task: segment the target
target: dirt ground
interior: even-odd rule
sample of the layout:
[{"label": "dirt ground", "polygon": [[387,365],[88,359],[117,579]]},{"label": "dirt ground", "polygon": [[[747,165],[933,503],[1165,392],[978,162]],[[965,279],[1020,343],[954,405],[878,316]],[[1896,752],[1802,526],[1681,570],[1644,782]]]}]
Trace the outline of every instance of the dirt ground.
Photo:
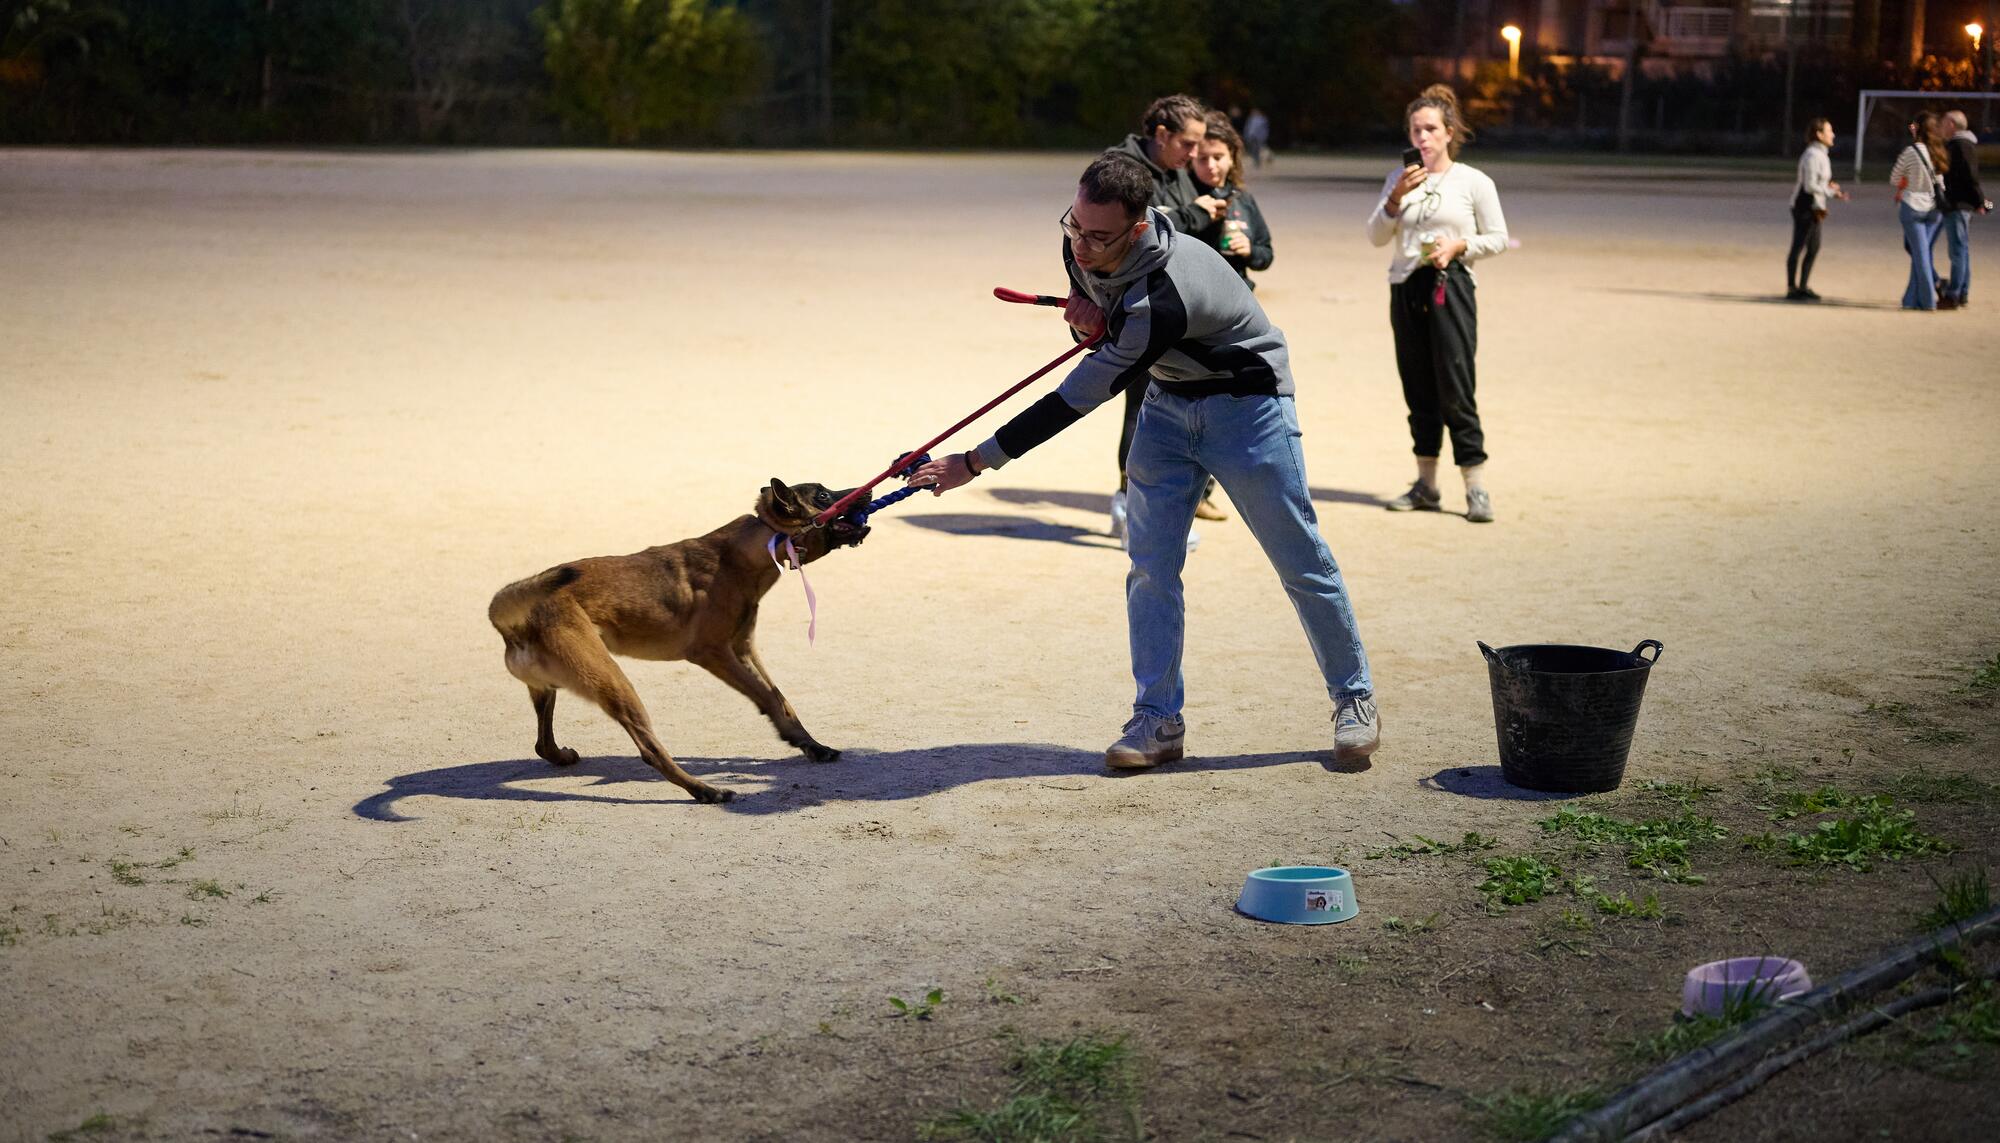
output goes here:
[{"label": "dirt ground", "polygon": [[[566,696],[557,734],[586,760],[560,773],[533,757],[533,714],[484,615],[496,587],[554,563],[698,535],[742,513],[768,477],[851,485],[1066,346],[1054,315],[993,302],[990,288],[1059,289],[1056,223],[1086,156],[0,151],[0,997],[0,1139],[911,1139],[957,1107],[989,1108],[1007,1094],[1008,1038],[1127,1037],[1141,1084],[1119,1133],[1166,1139],[1474,1139],[1493,1129],[1481,1102],[1511,1090],[1609,1090],[1643,1072],[1629,1045],[1666,1028],[1687,966],[1722,955],[1780,952],[1827,980],[1908,937],[1938,875],[1996,865],[2000,836],[1990,795],[1904,803],[1957,853],[1859,871],[1795,869],[1739,843],[1771,823],[1773,784],[1875,790],[1914,773],[1997,779],[1995,693],[1968,684],[2000,648],[2000,519],[1985,471],[2000,443],[2000,288],[1956,315],[1897,312],[1906,266],[1880,169],[1829,219],[1814,308],[1779,304],[1789,176],[1773,169],[1490,163],[1520,248],[1480,267],[1480,383],[1498,524],[1381,511],[1409,468],[1380,252],[1362,236],[1382,162],[1291,158],[1255,181],[1279,254],[1258,295],[1290,339],[1319,520],[1351,586],[1382,702],[1385,747],[1362,772],[1331,766],[1327,700],[1291,610],[1241,523],[1204,524],[1188,578],[1189,761],[1127,778],[1100,769],[1129,705],[1121,551],[1104,534],[1117,424],[1108,409],[967,490],[886,510],[866,545],[816,564],[817,646],[795,576],[766,599],[759,645],[776,679],[839,763],[804,762],[734,693],[687,664],[627,664],[672,752],[739,800],[700,807],[652,774],[614,723]],[[1662,640],[1623,791],[1564,804],[1634,817],[1660,809],[1642,778],[1712,784],[1698,806],[1733,833],[1694,858],[1706,884],[1655,884],[1610,855],[1567,854],[1535,825],[1559,807],[1500,782],[1481,640],[1629,646]],[[2000,1116],[1992,1045],[1941,1056],[1913,1033],[1822,1058],[1687,1134],[1690,1140],[1990,1139]],[[1482,860],[1535,852],[1665,905],[1664,920],[1564,921],[1565,899],[1488,913]],[[1351,865],[1362,915],[1337,927],[1264,926],[1231,911],[1246,871],[1291,860]],[[1369,857],[1399,838],[1497,837],[1490,853]],[[2000,277],[2000,223],[1977,222],[1977,258]],[[887,1000],[944,991],[930,1019],[897,1018]]]}]

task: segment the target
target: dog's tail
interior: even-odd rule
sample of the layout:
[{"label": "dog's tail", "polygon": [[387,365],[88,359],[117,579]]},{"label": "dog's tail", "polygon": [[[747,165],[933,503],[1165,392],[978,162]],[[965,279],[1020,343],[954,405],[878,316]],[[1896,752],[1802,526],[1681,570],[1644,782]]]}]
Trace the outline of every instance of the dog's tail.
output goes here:
[{"label": "dog's tail", "polygon": [[525,623],[531,610],[552,592],[576,580],[581,574],[574,566],[562,565],[507,585],[496,594],[489,606],[489,621],[504,636],[520,629]]}]

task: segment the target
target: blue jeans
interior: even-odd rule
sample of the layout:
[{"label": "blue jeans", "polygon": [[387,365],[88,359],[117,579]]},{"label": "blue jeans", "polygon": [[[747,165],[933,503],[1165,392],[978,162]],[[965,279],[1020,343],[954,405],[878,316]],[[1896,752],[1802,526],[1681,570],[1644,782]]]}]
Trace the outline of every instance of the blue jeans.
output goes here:
[{"label": "blue jeans", "polygon": [[1952,270],[1944,288],[1944,294],[1963,303],[1969,297],[1970,266],[1969,226],[1973,211],[1966,209],[1947,209],[1943,216],[1943,227]]},{"label": "blue jeans", "polygon": [[1934,257],[1934,247],[1941,220],[1940,212],[1935,209],[1922,213],[1914,211],[1905,203],[1898,203],[1898,213],[1904,236],[1904,245],[1911,258],[1910,277],[1901,304],[1904,309],[1935,310],[1937,302]]},{"label": "blue jeans", "polygon": [[1185,625],[1182,571],[1187,556],[1186,539],[1209,474],[1218,479],[1273,566],[1298,615],[1332,700],[1373,694],[1366,659],[1341,573],[1318,531],[1306,479],[1294,399],[1274,396],[1182,398],[1151,386],[1142,408],[1128,460],[1128,533],[1132,566],[1127,582],[1130,652],[1137,691],[1134,712],[1163,716],[1179,714],[1184,704],[1183,645]]}]

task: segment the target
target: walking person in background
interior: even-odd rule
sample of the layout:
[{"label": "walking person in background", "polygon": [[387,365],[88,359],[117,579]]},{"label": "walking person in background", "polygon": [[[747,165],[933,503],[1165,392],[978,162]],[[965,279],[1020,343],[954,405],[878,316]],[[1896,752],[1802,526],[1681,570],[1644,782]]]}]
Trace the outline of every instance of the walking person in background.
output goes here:
[{"label": "walking person in background", "polygon": [[1245,145],[1254,164],[1260,169],[1269,159],[1269,141],[1270,121],[1260,107],[1252,106],[1243,125],[1242,134]]},{"label": "walking person in background", "polygon": [[1973,214],[1990,212],[1993,204],[1986,198],[1978,176],[1977,137],[1970,131],[1967,116],[1962,110],[1952,110],[1945,114],[1945,125],[1951,136],[1945,143],[1947,160],[1944,177],[1943,225],[1951,268],[1939,301],[1939,309],[1960,309],[1968,304],[1971,274],[1970,223]]},{"label": "walking person in background", "polygon": [[1809,288],[1809,278],[1820,247],[1820,225],[1827,215],[1830,200],[1850,198],[1833,179],[1829,151],[1834,139],[1834,131],[1828,119],[1813,119],[1808,132],[1808,143],[1800,159],[1791,210],[1794,224],[1792,241],[1786,264],[1788,301],[1818,302],[1821,296]]},{"label": "walking person in background", "polygon": [[1452,88],[1441,84],[1429,87],[1406,108],[1406,131],[1418,160],[1390,175],[1366,227],[1371,244],[1394,245],[1389,271],[1392,330],[1418,473],[1408,490],[1385,504],[1392,511],[1441,510],[1437,471],[1443,434],[1449,429],[1454,459],[1465,484],[1468,522],[1483,523],[1494,520],[1491,498],[1482,481],[1487,455],[1474,395],[1477,330],[1475,283],[1467,263],[1508,249],[1507,228],[1493,181],[1484,173],[1455,159],[1463,144],[1472,138]]},{"label": "walking person in background", "polygon": [[[1196,189],[1188,168],[1206,136],[1208,108],[1190,96],[1177,94],[1156,99],[1143,113],[1142,132],[1130,135],[1112,150],[1135,158],[1155,181],[1151,205],[1164,213],[1177,231],[1193,235],[1225,216],[1227,207],[1225,201]],[[1127,518],[1126,463],[1144,394],[1144,386],[1125,390],[1124,413],[1117,453],[1119,481],[1111,503],[1111,532],[1125,547]],[[1190,531],[1187,542],[1190,551],[1199,543],[1199,533]]]},{"label": "walking person in background", "polygon": [[1942,216],[1938,206],[1943,194],[1942,178],[1947,159],[1940,136],[1939,117],[1931,111],[1920,112],[1910,126],[1912,141],[1899,155],[1889,179],[1895,189],[1905,248],[1911,259],[1910,273],[1901,308],[1930,311],[1937,309],[1934,248]]}]

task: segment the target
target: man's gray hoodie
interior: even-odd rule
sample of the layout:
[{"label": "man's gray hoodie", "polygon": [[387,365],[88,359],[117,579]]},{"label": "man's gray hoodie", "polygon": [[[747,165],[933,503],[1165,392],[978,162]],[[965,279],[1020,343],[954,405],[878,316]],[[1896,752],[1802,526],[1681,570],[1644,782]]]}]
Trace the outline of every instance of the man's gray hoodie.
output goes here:
[{"label": "man's gray hoodie", "polygon": [[1270,323],[1249,287],[1214,247],[1174,231],[1160,209],[1147,213],[1152,225],[1136,240],[1119,268],[1106,276],[1077,267],[1067,238],[1062,251],[1072,287],[1104,310],[1107,328],[1104,341],[1075,365],[1059,387],[1010,420],[977,450],[985,468],[998,468],[1051,437],[1132,384],[1156,384],[1165,391],[1184,397],[1286,395],[1295,392],[1284,334]]},{"label": "man's gray hoodie", "polygon": [[1208,214],[1193,204],[1199,193],[1188,169],[1168,170],[1157,165],[1149,155],[1143,139],[1138,134],[1131,134],[1121,143],[1109,150],[1114,153],[1125,154],[1139,161],[1154,178],[1155,189],[1151,205],[1165,212],[1174,227],[1184,233],[1196,233],[1209,226],[1212,220]]}]

